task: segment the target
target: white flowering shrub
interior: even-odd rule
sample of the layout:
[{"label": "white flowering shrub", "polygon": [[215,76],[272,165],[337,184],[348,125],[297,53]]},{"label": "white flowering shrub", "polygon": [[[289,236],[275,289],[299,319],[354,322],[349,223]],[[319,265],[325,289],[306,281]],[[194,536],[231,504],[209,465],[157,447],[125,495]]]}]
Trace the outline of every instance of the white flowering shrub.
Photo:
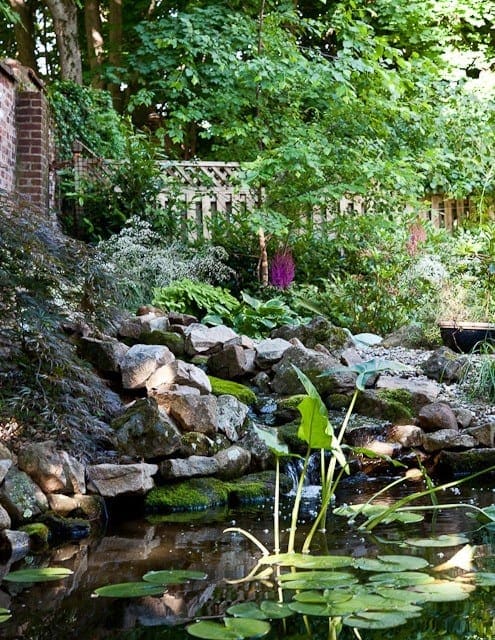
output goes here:
[{"label": "white flowering shrub", "polygon": [[135,216],[128,220],[125,227],[117,234],[98,244],[98,249],[107,261],[107,266],[121,287],[122,301],[128,309],[133,309],[142,304],[150,303],[155,289],[165,287],[173,282],[184,278],[216,285],[226,282],[234,276],[233,270],[225,264],[228,256],[224,248],[212,246],[192,250],[178,241],[169,241],[154,231],[150,223]]}]

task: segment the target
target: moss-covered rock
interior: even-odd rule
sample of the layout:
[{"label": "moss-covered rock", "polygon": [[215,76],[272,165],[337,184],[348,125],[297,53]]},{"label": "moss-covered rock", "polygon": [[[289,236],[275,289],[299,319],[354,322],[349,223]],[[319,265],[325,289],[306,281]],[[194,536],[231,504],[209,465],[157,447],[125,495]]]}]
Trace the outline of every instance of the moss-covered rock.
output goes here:
[{"label": "moss-covered rock", "polygon": [[348,408],[351,402],[352,396],[347,394],[339,393],[334,393],[329,395],[326,399],[326,403],[329,408],[335,410],[340,410]]},{"label": "moss-covered rock", "polygon": [[[231,489],[229,501],[233,506],[247,504],[254,504],[265,501],[273,498],[275,490],[276,475],[274,471],[266,471],[248,475],[241,478],[234,483],[231,483]],[[280,492],[283,494],[288,493],[292,487],[292,483],[286,474],[280,474]]]},{"label": "moss-covered rock", "polygon": [[44,524],[40,522],[32,523],[20,527],[20,530],[26,532],[29,536],[32,548],[42,548],[47,546],[50,538],[50,531],[48,527]]},{"label": "moss-covered rock", "polygon": [[356,412],[362,415],[379,418],[397,424],[410,423],[414,417],[414,413],[412,407],[412,397],[410,393],[401,389],[381,389],[377,391],[367,390],[359,394],[355,408]]},{"label": "moss-covered rock", "polygon": [[162,345],[167,346],[170,351],[177,357],[182,357],[185,353],[185,338],[181,334],[171,331],[166,331],[155,330],[148,332],[140,334],[140,341],[142,344],[157,345]]},{"label": "moss-covered rock", "polygon": [[257,400],[255,393],[246,386],[239,383],[211,376],[208,377],[212,386],[212,393],[218,396],[221,395],[231,395],[238,399],[241,402],[249,406],[254,405]]},{"label": "moss-covered rock", "polygon": [[155,487],[147,494],[145,501],[145,507],[150,512],[191,511],[206,509],[223,504],[227,504],[229,495],[229,485],[215,478],[194,478],[183,482],[169,484],[165,486]]},{"label": "moss-covered rock", "polygon": [[50,539],[58,541],[67,540],[78,540],[89,536],[91,529],[90,523],[86,520],[79,518],[70,518],[62,516],[53,512],[46,512],[40,520],[50,531]]},{"label": "moss-covered rock", "polygon": [[285,424],[278,427],[278,436],[280,441],[288,446],[290,451],[293,453],[305,454],[307,447],[306,443],[298,437],[297,433],[299,428],[300,422],[298,419]]}]

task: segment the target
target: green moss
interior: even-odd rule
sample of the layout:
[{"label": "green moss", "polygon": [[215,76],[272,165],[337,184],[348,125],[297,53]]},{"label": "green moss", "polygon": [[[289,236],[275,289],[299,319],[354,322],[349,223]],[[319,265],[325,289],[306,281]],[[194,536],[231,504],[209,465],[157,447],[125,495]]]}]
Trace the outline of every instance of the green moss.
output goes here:
[{"label": "green moss", "polygon": [[20,527],[20,530],[23,531],[29,535],[30,539],[35,546],[42,547],[46,546],[48,544],[50,536],[50,530],[45,524],[38,522],[32,523]]},{"label": "green moss", "polygon": [[411,393],[404,389],[379,389],[377,393],[378,398],[384,402],[383,418],[390,421],[395,422],[402,420],[412,420],[414,416],[413,402]]},{"label": "green moss", "polygon": [[282,398],[277,400],[277,408],[280,410],[292,409],[297,410],[297,408],[300,403],[306,396],[305,394],[297,394]]},{"label": "green moss", "polygon": [[[274,471],[265,471],[246,476],[231,483],[230,501],[233,506],[245,504],[256,504],[273,498],[275,487],[275,480],[276,476]],[[280,479],[280,483],[281,493],[287,493],[291,488],[291,483],[289,479],[285,474],[281,474]]]},{"label": "green moss", "polygon": [[208,376],[212,387],[212,393],[216,395],[231,395],[237,398],[241,402],[249,406],[255,404],[257,399],[255,393],[246,386],[239,383],[219,378],[212,376]]},{"label": "green moss", "polygon": [[185,340],[183,336],[177,333],[170,331],[161,331],[155,330],[140,335],[139,341],[144,344],[157,345],[163,345],[168,347],[175,356],[180,357],[184,355],[185,351]]},{"label": "green moss", "polygon": [[327,398],[327,404],[330,409],[339,410],[348,408],[350,404],[351,400],[351,396],[345,394],[339,393],[332,393]]},{"label": "green moss", "polygon": [[146,509],[151,512],[192,511],[206,509],[227,503],[229,494],[229,485],[215,478],[194,478],[189,480],[164,486],[153,488],[147,495],[145,501]]},{"label": "green moss", "polygon": [[307,444],[299,438],[297,434],[301,420],[295,420],[279,427],[277,431],[278,435],[280,441],[288,446],[290,451],[294,453],[304,454],[307,448]]}]

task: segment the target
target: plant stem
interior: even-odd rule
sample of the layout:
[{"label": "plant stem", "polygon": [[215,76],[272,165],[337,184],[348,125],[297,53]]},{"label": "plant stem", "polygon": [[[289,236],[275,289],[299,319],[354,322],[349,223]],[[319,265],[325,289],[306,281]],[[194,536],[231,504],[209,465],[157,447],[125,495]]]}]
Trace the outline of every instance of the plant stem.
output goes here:
[{"label": "plant stem", "polygon": [[302,495],[303,486],[310,458],[311,448],[308,446],[304,462],[303,468],[299,477],[297,489],[292,512],[290,531],[288,545],[288,553],[293,553],[295,544],[295,536],[297,528],[297,521]]},{"label": "plant stem", "polygon": [[276,554],[280,552],[280,540],[279,517],[279,508],[280,486],[280,463],[279,456],[276,456],[276,475],[275,484],[274,507],[274,553]]}]

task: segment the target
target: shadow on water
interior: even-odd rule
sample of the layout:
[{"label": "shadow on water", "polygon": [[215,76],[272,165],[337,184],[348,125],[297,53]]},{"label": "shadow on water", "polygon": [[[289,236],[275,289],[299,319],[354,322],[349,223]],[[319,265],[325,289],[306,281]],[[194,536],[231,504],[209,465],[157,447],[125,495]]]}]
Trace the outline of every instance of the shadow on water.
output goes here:
[{"label": "shadow on water", "polygon": [[[31,556],[12,568],[29,566],[64,566],[75,572],[65,581],[27,585],[2,582],[0,586],[0,606],[11,609],[13,618],[0,626],[0,637],[8,639],[49,640],[98,640],[102,638],[135,640],[176,639],[190,638],[183,625],[201,616],[220,618],[231,604],[270,597],[266,587],[258,583],[228,584],[224,580],[242,578],[252,569],[260,555],[259,550],[241,535],[222,532],[226,527],[237,526],[247,529],[269,548],[273,548],[273,516],[270,502],[242,512],[227,509],[114,524],[104,537],[61,546],[47,555]],[[442,637],[452,640],[488,640],[495,637],[493,626],[495,602],[489,589],[479,588],[467,601],[427,604],[420,618],[410,620],[405,626],[385,630],[387,640],[433,640]],[[405,536],[430,536],[432,532],[431,515],[421,523],[407,526],[407,530],[384,525],[370,534],[348,527],[344,519],[330,516],[326,532],[316,535],[314,549],[316,554],[343,554],[355,557],[374,557],[379,554],[413,553],[425,557],[433,567],[453,555],[458,549],[404,549],[401,545]],[[139,580],[148,570],[186,569],[206,571],[209,579],[170,587],[163,596],[135,599],[99,598],[91,597],[95,588],[111,583]],[[442,511],[436,519],[434,534],[471,532],[471,543],[476,545],[476,564],[489,570],[495,570],[494,542],[486,530],[475,532],[476,524],[464,510]],[[384,484],[381,478],[355,478],[342,483],[336,502],[364,502]],[[446,492],[439,496],[440,502],[471,501],[481,507],[494,503],[495,490],[479,486]],[[294,640],[309,637],[302,620],[294,616],[287,624],[290,630],[285,629],[282,621],[274,623],[268,639],[285,638]],[[308,487],[300,530],[302,536],[308,531],[317,491]],[[328,638],[328,620],[311,618],[312,638]],[[282,549],[287,542],[291,504],[287,501],[282,504]],[[362,640],[382,640],[384,631],[361,631]],[[391,502],[410,490],[403,487],[390,495],[385,494],[382,500]],[[344,640],[356,637],[350,628],[344,628],[338,638]],[[3,566],[3,575],[11,569]]]}]

